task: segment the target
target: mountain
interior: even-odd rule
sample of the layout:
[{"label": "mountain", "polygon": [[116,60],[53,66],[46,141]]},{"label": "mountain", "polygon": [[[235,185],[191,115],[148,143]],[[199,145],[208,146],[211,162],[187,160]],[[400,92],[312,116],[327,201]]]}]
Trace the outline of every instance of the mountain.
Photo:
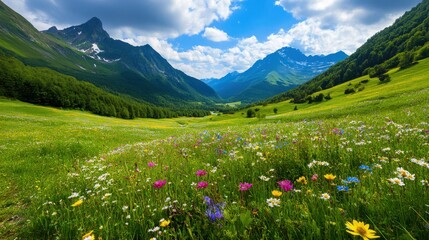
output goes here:
[{"label": "mountain", "polygon": [[39,32],[26,20],[0,1],[0,49],[28,65],[36,67],[47,67],[58,72],[92,83],[99,87],[115,93],[125,94],[135,98],[161,106],[180,109],[195,108],[206,108],[213,105],[219,98],[212,89],[202,82],[174,68],[159,54],[149,45],[136,47],[124,42],[112,39],[103,28],[102,23],[99,19],[93,18],[81,25],[59,30],[55,26],[44,32]]},{"label": "mountain", "polygon": [[256,62],[253,66],[243,73],[233,72],[218,80],[207,81],[206,83],[210,86],[223,98],[233,101],[241,101],[247,103],[258,101],[275,95],[297,86],[307,81],[313,77],[323,72],[336,63],[348,57],[344,52],[339,52],[325,56],[306,56],[298,50],[290,47],[285,47],[267,56],[263,59]]},{"label": "mountain", "polygon": [[354,53],[345,60],[338,63],[325,72],[295,89],[285,92],[267,100],[267,102],[278,102],[293,98],[295,102],[300,102],[308,96],[321,89],[327,89],[360,76],[369,74],[373,76],[385,73],[389,69],[400,66],[405,62],[421,59],[429,56],[429,0],[423,0],[422,2],[395,21],[393,25],[384,29],[373,36]]}]

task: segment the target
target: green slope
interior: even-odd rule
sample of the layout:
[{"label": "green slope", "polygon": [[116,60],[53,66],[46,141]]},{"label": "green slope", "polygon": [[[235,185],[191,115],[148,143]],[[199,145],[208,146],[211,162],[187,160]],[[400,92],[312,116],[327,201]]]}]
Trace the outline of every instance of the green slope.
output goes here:
[{"label": "green slope", "polygon": [[[326,89],[342,83],[372,71],[372,68],[381,64],[384,68],[389,69],[399,66],[401,59],[406,52],[418,58],[422,58],[421,49],[429,40],[429,0],[423,0],[419,5],[404,14],[401,18],[397,19],[393,25],[379,32],[372,37],[354,53],[345,60],[335,65],[325,72],[306,83],[294,89],[278,95],[266,101],[277,102],[287,99],[295,98],[299,101],[320,89]],[[429,56],[429,51],[427,48],[424,52],[425,57]]]}]

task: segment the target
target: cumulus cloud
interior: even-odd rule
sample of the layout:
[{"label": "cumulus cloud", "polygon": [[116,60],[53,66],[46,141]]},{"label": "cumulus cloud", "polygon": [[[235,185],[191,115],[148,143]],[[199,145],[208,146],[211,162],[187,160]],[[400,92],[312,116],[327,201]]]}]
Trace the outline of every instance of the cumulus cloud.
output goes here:
[{"label": "cumulus cloud", "polygon": [[204,32],[202,36],[210,40],[215,42],[219,42],[228,41],[229,39],[229,37],[227,33],[223,31],[213,27],[207,27]]},{"label": "cumulus cloud", "polygon": [[89,19],[95,16],[101,19],[106,28],[110,31],[114,31],[126,27],[141,35],[151,36],[157,36],[161,38],[170,38],[179,36],[185,34],[189,35],[198,34],[214,21],[219,21],[227,19],[232,12],[233,5],[231,0],[148,0],[141,1],[131,0],[99,0],[95,1],[81,0],[6,0],[6,3],[20,2],[22,6],[20,8],[21,12],[31,13],[40,16],[50,16],[45,18],[31,19],[36,26],[44,26],[48,23],[55,23],[60,26],[67,26],[81,24],[83,19]]},{"label": "cumulus cloud", "polygon": [[397,15],[421,2],[421,0],[376,0],[310,0],[306,1],[292,0],[277,0],[275,4],[282,7],[285,11],[292,13],[295,18],[300,19],[316,18],[328,26],[342,24],[353,24],[372,25],[384,21],[393,15]]}]

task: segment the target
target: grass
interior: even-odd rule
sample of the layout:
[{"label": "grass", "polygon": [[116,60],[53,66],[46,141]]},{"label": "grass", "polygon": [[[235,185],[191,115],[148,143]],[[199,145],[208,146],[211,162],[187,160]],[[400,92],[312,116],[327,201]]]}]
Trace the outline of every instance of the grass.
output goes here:
[{"label": "grass", "polygon": [[[300,104],[297,111],[292,110],[295,105],[286,102],[259,107],[267,119],[247,119],[241,112],[198,118],[186,118],[155,120],[149,119],[126,120],[96,116],[88,113],[43,107],[0,98],[0,174],[0,239],[77,239],[92,231],[95,237],[106,239],[147,239],[153,237],[160,239],[233,239],[242,238],[265,239],[351,239],[351,235],[346,232],[345,223],[353,220],[364,221],[384,239],[424,239],[428,232],[429,142],[429,84],[427,80],[429,60],[424,60],[409,69],[390,72],[392,81],[384,85],[366,76],[350,82],[354,85],[365,79],[369,79],[364,90],[351,95],[343,94],[349,83],[324,91],[331,94],[332,100],[316,104]],[[289,179],[294,186],[292,190],[283,189],[276,182]],[[239,185],[245,182],[253,184],[247,191],[239,191]],[[313,160],[330,163],[328,166],[317,165],[309,167]],[[162,187],[154,188],[154,182],[166,180]],[[275,202],[280,199],[279,206],[270,207],[266,201]],[[330,173],[336,176],[331,182],[323,177]],[[272,190],[281,190],[282,196],[272,196]],[[342,186],[348,191],[338,191],[337,186]],[[83,204],[72,207],[80,198]],[[197,170],[203,170],[206,174],[196,175]],[[274,108],[279,109],[278,114],[273,113]]]}]

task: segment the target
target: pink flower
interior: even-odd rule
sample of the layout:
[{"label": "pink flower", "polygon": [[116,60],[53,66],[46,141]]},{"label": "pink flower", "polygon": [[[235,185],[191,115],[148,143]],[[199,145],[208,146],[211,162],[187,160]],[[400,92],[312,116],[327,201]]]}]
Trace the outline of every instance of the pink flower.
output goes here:
[{"label": "pink flower", "polygon": [[318,174],[314,174],[311,178],[312,181],[317,181],[318,177]]},{"label": "pink flower", "polygon": [[155,163],[151,161],[152,162],[148,162],[148,167],[153,167],[157,165]]},{"label": "pink flower", "polygon": [[203,176],[207,174],[208,173],[204,170],[197,170],[196,175],[199,176]]},{"label": "pink flower", "polygon": [[166,180],[159,180],[157,181],[153,184],[154,189],[155,188],[159,188],[158,189],[163,187],[166,183]]},{"label": "pink flower", "polygon": [[239,186],[239,190],[242,191],[246,191],[250,189],[253,185],[253,184],[245,182],[244,183],[240,183]]},{"label": "pink flower", "polygon": [[287,192],[293,189],[293,185],[291,181],[287,180],[283,180],[278,182],[277,182],[280,187],[283,191]]},{"label": "pink flower", "polygon": [[200,182],[198,182],[197,187],[197,189],[202,189],[207,187],[208,185],[208,183],[204,181]]}]

